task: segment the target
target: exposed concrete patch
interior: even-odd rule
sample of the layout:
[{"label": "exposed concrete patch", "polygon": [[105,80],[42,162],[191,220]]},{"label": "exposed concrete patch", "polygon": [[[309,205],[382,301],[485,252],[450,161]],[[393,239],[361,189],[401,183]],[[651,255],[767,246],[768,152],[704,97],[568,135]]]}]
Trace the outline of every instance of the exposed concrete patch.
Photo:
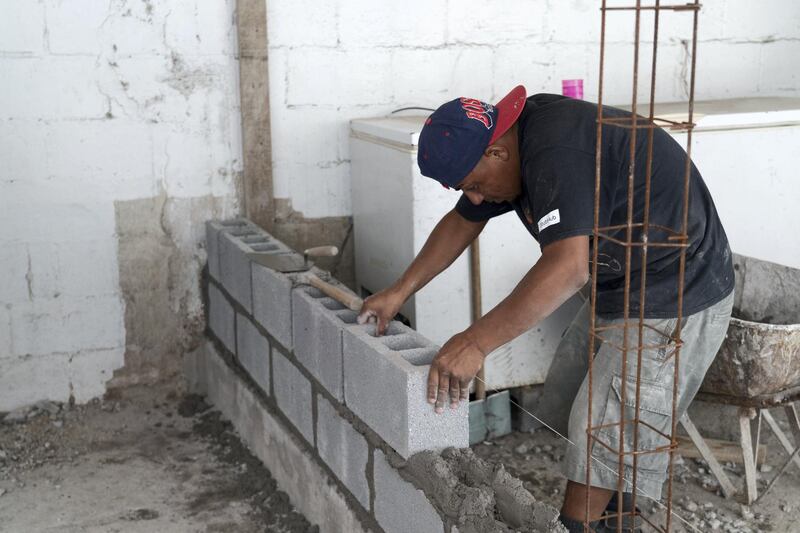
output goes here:
[{"label": "exposed concrete patch", "polygon": [[170,199],[163,192],[159,196],[148,198],[115,202],[116,230],[118,237],[118,257],[120,286],[125,303],[126,350],[124,367],[116,371],[108,386],[125,386],[136,383],[157,381],[178,374],[181,368],[181,354],[198,346],[205,324],[201,294],[201,274],[206,258],[203,242],[204,221],[220,215],[229,199],[209,197]]},{"label": "exposed concrete patch", "polygon": [[444,450],[440,455],[430,451],[422,452],[411,457],[405,464],[395,459],[395,466],[411,481],[423,489],[428,497],[458,528],[459,532],[508,531],[557,532],[566,531],[559,521],[556,509],[546,504],[536,501],[520,480],[510,475],[502,465],[492,465],[476,456],[471,449],[451,449]]}]

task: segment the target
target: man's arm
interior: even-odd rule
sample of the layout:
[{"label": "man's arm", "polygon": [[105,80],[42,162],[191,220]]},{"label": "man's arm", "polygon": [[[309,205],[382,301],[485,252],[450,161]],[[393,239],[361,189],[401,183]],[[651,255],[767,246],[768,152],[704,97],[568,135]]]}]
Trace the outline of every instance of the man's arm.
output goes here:
[{"label": "man's arm", "polygon": [[542,256],[508,296],[487,314],[464,331],[451,338],[442,348],[431,365],[428,382],[428,400],[436,405],[437,412],[441,412],[449,395],[451,407],[456,407],[459,401],[467,399],[469,382],[477,374],[486,356],[492,351],[526,331],[554,311],[581,288],[588,280],[589,241],[587,236],[576,236],[554,242],[544,247]]},{"label": "man's arm", "polygon": [[551,243],[544,248],[542,256],[515,288],[509,296],[468,329],[481,350],[486,354],[520,335],[548,316],[585,285],[589,277],[589,247],[588,236],[576,236]]},{"label": "man's arm", "polygon": [[373,295],[366,299],[359,315],[359,322],[363,323],[371,317],[376,317],[378,324],[378,334],[383,334],[389,322],[396,314],[405,301],[451,264],[482,231],[487,222],[471,222],[459,215],[455,210],[451,210],[439,222],[429,236],[420,252],[399,279],[391,286]]}]

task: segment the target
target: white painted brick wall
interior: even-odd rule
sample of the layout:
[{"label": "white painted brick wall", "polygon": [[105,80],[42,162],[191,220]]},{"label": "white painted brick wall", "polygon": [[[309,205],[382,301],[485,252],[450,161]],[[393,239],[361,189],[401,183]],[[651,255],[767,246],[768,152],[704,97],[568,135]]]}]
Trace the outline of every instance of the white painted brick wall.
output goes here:
[{"label": "white painted brick wall", "polygon": [[[295,209],[310,217],[350,215],[349,152],[346,143],[349,119],[381,115],[408,105],[432,107],[464,94],[494,101],[518,83],[524,83],[530,92],[561,92],[561,79],[584,78],[585,98],[596,99],[600,23],[599,0],[512,0],[490,3],[479,0],[414,0],[403,2],[378,2],[367,0],[336,0],[329,2],[274,0],[267,2],[270,61],[270,97],[276,198],[290,198]],[[795,0],[716,0],[704,3],[699,25],[698,77],[695,96],[699,99],[800,94],[800,3]],[[667,12],[661,17],[657,100],[675,101],[687,97],[682,68],[686,56],[681,41],[691,37],[691,14]],[[631,42],[633,14],[617,12],[608,15],[608,65],[626,77],[606,77],[606,102],[629,102],[630,98],[629,70],[621,65],[631,61]],[[642,15],[643,39],[651,38],[652,13]],[[638,88],[645,94],[650,90],[645,79]],[[630,0],[613,0],[612,5],[631,4]],[[642,64],[645,68],[650,55],[643,53]]]},{"label": "white painted brick wall", "polygon": [[202,245],[205,219],[229,217],[238,211],[234,180],[242,168],[241,155],[235,1],[211,2],[187,0],[97,2],[92,0],[0,0],[0,68],[4,82],[0,84],[0,273],[0,412],[41,399],[85,401],[104,392],[106,383],[123,363],[126,340],[124,321],[125,305],[120,287],[115,202],[166,196],[161,222],[167,239],[184,259],[180,279],[171,290],[172,306],[193,317],[202,316],[198,275],[205,260]]}]

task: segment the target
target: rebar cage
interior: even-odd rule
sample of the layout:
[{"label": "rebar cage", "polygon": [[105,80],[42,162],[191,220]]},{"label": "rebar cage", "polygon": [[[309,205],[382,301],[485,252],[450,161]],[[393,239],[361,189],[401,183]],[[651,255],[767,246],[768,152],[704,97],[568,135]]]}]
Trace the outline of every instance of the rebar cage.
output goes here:
[{"label": "rebar cage", "polygon": [[[633,5],[609,5],[609,0],[602,0],[598,92],[594,217],[592,240],[588,373],[588,411],[586,459],[586,486],[591,488],[592,451],[596,443],[617,454],[617,493],[619,502],[623,501],[623,492],[632,492],[633,510],[625,511],[620,504],[617,512],[604,514],[602,519],[617,518],[617,531],[622,532],[624,517],[636,518],[636,497],[642,495],[637,486],[637,467],[640,456],[648,454],[668,454],[667,488],[665,522],[660,525],[639,513],[640,518],[656,531],[669,532],[672,526],[673,459],[676,447],[677,408],[686,249],[689,245],[688,216],[694,101],[698,17],[701,6],[698,0],[682,4],[662,4],[660,0],[654,0],[646,6],[639,0]],[[691,54],[688,84],[687,121],[669,120],[655,116],[656,74],[660,14],[666,11],[685,12],[692,17],[691,41],[683,41]],[[653,135],[657,126],[686,132],[686,157],[683,183],[674,184],[683,188],[681,228],[672,228],[650,224],[650,186],[653,158]],[[677,281],[676,330],[668,335],[660,331],[662,342],[655,344],[644,344],[643,334],[647,328],[654,329],[644,322],[648,249],[652,247],[668,247],[679,249],[679,272]],[[603,97],[607,33],[607,18],[615,12],[632,12],[634,27],[630,117],[606,118],[603,114]],[[625,409],[620,410],[620,421],[592,426],[593,362],[597,342],[607,342],[602,333],[612,328],[622,328],[623,345],[609,343],[610,347],[620,351],[622,357],[620,403],[625,406],[627,394],[634,394],[634,417],[626,418]],[[617,127],[630,129],[630,161],[627,184],[627,219],[624,225],[600,226],[600,206],[603,127]],[[640,387],[642,354],[645,349],[668,349],[674,362],[670,434],[665,433],[640,419]],[[623,248],[625,256],[624,271],[623,324],[599,327],[596,317],[599,243],[602,239]],[[652,56],[650,60],[650,86],[646,117],[637,115],[640,105],[637,101],[640,69],[640,46],[642,39],[642,19],[645,12],[652,18]],[[634,186],[637,137],[641,131],[647,136],[646,167],[644,171],[644,203],[641,220],[634,220]],[[631,317],[631,260],[634,253],[640,254],[641,263],[638,292],[638,316]],[[664,444],[640,449],[639,434],[642,427],[657,434]],[[618,444],[615,448],[602,439],[599,431],[613,426],[619,435]],[[630,357],[636,357],[635,386],[633,392],[626,389]],[[588,521],[592,494],[586,490],[585,531],[592,531]],[[625,479],[626,459],[630,455],[632,464],[632,479]],[[625,449],[625,431],[633,431],[633,446]]]}]

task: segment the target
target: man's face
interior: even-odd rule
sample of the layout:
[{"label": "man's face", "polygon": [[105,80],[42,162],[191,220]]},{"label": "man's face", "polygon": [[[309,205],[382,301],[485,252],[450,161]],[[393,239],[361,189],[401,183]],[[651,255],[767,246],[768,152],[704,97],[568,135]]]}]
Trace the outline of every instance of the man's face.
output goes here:
[{"label": "man's face", "polygon": [[456,188],[464,193],[473,204],[477,205],[484,201],[496,203],[515,200],[521,193],[521,174],[518,153],[501,144],[495,144],[488,147],[476,166]]}]

